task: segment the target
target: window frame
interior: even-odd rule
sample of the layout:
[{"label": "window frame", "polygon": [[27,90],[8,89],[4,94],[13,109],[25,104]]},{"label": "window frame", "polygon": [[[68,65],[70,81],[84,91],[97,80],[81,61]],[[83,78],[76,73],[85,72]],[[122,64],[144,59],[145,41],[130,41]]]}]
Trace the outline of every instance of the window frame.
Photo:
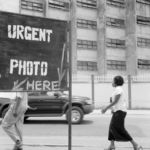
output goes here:
[{"label": "window frame", "polygon": [[96,9],[97,7],[97,0],[77,0],[77,6],[79,7],[83,7],[87,8]]},{"label": "window frame", "polygon": [[90,20],[80,19],[78,17],[77,22],[77,26],[78,28],[82,28],[95,29],[97,28],[97,22],[95,21]]},{"label": "window frame", "polygon": [[107,69],[110,70],[126,70],[126,61],[116,60],[107,60]]},{"label": "window frame", "polygon": [[138,62],[138,69],[144,69],[142,70],[149,69],[150,69],[150,60],[144,59],[138,59],[137,64]]},{"label": "window frame", "polygon": [[145,47],[149,48],[150,46],[150,39],[141,37],[137,37],[137,46],[140,47]]},{"label": "window frame", "polygon": [[85,40],[77,39],[77,48],[80,49],[92,49],[96,50],[97,48],[97,42],[95,41]]},{"label": "window frame", "polygon": [[150,1],[146,0],[136,0],[136,2],[141,4],[150,5]]},{"label": "window frame", "polygon": [[106,25],[109,26],[119,28],[125,28],[125,20],[116,18],[106,17]]},{"label": "window frame", "polygon": [[53,8],[65,11],[69,11],[69,2],[61,1],[63,0],[48,0],[48,7],[51,8],[49,7]]},{"label": "window frame", "polygon": [[136,19],[137,23],[137,24],[142,25],[146,25],[150,26],[150,17],[141,16],[137,16],[137,21]]},{"label": "window frame", "polygon": [[21,9],[31,10],[34,11],[43,12],[44,10],[44,5],[41,1],[35,0],[37,1],[25,0],[21,0]]},{"label": "window frame", "polygon": [[125,4],[127,2],[124,0],[106,0],[107,5],[108,5],[121,8],[125,8]]},{"label": "window frame", "polygon": [[106,38],[106,46],[109,47],[114,48],[118,48],[125,49],[126,47],[126,45],[125,40],[116,39]]},{"label": "window frame", "polygon": [[77,63],[77,70],[80,71],[97,71],[98,70],[97,67],[97,62],[91,61],[84,61],[78,60]]}]

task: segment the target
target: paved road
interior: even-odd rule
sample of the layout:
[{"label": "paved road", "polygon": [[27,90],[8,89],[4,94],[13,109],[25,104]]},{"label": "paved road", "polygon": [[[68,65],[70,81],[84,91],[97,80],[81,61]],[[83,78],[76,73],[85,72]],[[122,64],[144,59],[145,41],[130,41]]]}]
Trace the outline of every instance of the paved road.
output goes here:
[{"label": "paved road", "polygon": [[[25,123],[24,128],[24,135],[27,144],[31,144],[30,139],[33,143],[33,138],[35,142],[36,141],[40,139],[40,141],[46,144],[47,140],[44,139],[48,137],[51,142],[52,145],[55,146],[60,144],[62,146],[66,146],[67,144],[68,136],[67,138],[68,132],[68,125],[65,120],[65,116],[61,118],[31,118]],[[101,115],[100,113],[96,113],[96,114],[87,115],[84,120],[82,124],[78,125],[74,125],[73,124],[72,129],[73,140],[76,142],[72,142],[78,145],[76,146],[83,146],[87,145],[91,146],[91,150],[93,148],[95,144],[100,147],[100,146],[105,147],[104,142],[107,143],[107,137],[108,127],[111,115]],[[150,148],[148,144],[150,143],[150,116],[148,115],[128,115],[126,121],[126,125],[128,130],[135,139],[136,140],[146,148],[150,150]],[[0,138],[2,139],[8,140],[8,144],[10,141],[9,139],[0,127]],[[129,147],[131,147],[131,145],[127,144],[123,145],[128,148]],[[118,142],[118,146],[122,146],[122,144]],[[147,141],[145,140],[149,140],[149,142]],[[59,142],[55,141],[58,140]]]}]

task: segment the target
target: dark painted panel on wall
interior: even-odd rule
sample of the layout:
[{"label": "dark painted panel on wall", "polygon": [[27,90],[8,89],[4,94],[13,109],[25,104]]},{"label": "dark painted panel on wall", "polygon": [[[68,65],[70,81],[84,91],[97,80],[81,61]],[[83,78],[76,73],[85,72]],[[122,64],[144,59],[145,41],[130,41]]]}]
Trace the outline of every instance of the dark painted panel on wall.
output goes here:
[{"label": "dark painted panel on wall", "polygon": [[67,84],[67,54],[65,46],[66,41],[67,37],[67,23],[64,21],[35,17],[17,14],[2,12],[0,12],[0,90],[10,90],[13,86],[16,81],[20,82],[27,78],[28,78],[27,82],[23,86],[25,90],[57,90],[60,83],[61,88],[66,88]]}]

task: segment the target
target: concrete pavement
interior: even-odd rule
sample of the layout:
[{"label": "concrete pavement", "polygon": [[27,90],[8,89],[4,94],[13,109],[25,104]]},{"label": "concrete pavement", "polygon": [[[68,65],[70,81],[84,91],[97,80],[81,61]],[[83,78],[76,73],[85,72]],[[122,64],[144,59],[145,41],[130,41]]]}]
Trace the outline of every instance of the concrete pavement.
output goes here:
[{"label": "concrete pavement", "polygon": [[[51,150],[67,150],[68,148],[68,137],[66,136],[56,136],[50,137],[24,137],[24,150]],[[107,137],[101,137],[83,136],[73,136],[72,139],[72,149],[75,150],[104,150],[109,144],[107,140]],[[0,138],[0,150],[5,150],[12,149],[13,145],[12,141],[8,138],[7,137],[3,138]],[[150,150],[150,140],[145,138],[136,138],[138,139],[134,139],[141,145],[142,145],[145,150]],[[121,150],[132,150],[131,144],[127,142],[121,142],[123,143],[117,142],[116,145],[116,149]]]},{"label": "concrete pavement", "polygon": [[[142,109],[144,110],[137,109],[135,110],[127,110],[127,114],[130,115],[142,115],[146,116],[144,115],[148,116],[146,115],[150,116],[150,108],[149,110],[147,109],[148,110]],[[101,112],[101,110],[99,109],[95,109],[93,113],[92,112],[93,115],[98,114],[102,113]],[[104,114],[111,114],[111,111],[109,110]]]},{"label": "concrete pavement", "polygon": [[[68,150],[68,136],[45,136],[41,137],[29,136],[24,136],[24,150]],[[107,134],[105,137],[93,136],[72,136],[72,150],[104,150],[109,144],[109,142],[107,140]],[[3,137],[0,136],[0,150],[11,150],[13,146],[13,142],[7,136]],[[139,144],[143,146],[144,150],[150,150],[150,139],[149,139],[145,137],[137,137],[139,138],[135,138],[135,139]],[[128,142],[117,142],[116,145],[116,150],[133,150],[130,143]],[[128,113],[130,115],[143,115],[149,117],[150,117],[150,111],[146,110],[129,110]],[[93,115],[100,114],[100,110],[96,110],[90,115]],[[105,115],[109,115],[110,114],[109,110]]]}]

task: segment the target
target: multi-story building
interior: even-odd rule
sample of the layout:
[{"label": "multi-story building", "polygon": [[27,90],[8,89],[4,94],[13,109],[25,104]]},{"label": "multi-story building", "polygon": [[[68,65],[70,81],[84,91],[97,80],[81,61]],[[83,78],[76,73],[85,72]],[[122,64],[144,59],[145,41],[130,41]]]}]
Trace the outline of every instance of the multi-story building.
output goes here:
[{"label": "multi-story building", "polygon": [[[55,19],[66,20],[66,21],[71,18],[71,22],[72,38],[72,66],[73,74],[78,75],[88,75],[92,74],[101,75],[110,75],[119,74],[126,75],[130,74],[131,75],[150,74],[150,0],[0,0],[0,11],[7,11],[15,13],[23,14],[42,17]],[[70,15],[69,2],[71,1],[71,16]]]}]

